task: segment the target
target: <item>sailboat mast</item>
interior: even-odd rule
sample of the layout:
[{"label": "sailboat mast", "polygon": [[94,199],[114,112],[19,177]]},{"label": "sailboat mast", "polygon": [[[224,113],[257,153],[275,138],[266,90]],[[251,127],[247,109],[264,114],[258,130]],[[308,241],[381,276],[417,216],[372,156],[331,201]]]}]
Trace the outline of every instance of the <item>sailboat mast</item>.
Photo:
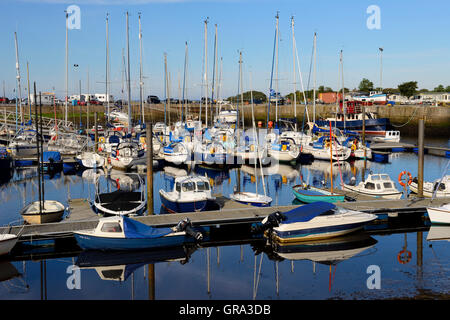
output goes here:
[{"label": "sailboat mast", "polygon": [[21,120],[22,126],[24,122],[24,117],[23,112],[21,95],[20,68],[19,61],[18,48],[17,33],[15,32],[14,34],[15,38],[15,42],[16,60],[16,69],[17,75],[16,75],[18,87],[18,91],[19,97],[18,95],[19,101],[19,105]]},{"label": "sailboat mast", "polygon": [[183,76],[183,80],[182,99],[182,106],[181,121],[183,122],[186,115],[185,112],[185,97],[186,73],[187,63],[188,45],[186,40],[185,45],[185,58]]},{"label": "sailboat mast", "polygon": [[31,116],[32,112],[31,108],[31,97],[30,88],[29,71],[29,64],[27,60],[27,86],[28,88],[27,93],[28,97],[27,98],[27,102],[29,109],[29,114],[30,120],[32,120]]},{"label": "sailboat mast", "polygon": [[[213,66],[212,85],[212,92],[211,103],[214,103],[214,99],[215,87],[216,83],[215,82],[215,78],[217,75],[216,68],[217,70],[217,24],[215,24],[215,30],[214,49],[214,55]],[[216,116],[218,113],[218,107],[216,103]],[[212,117],[212,109],[211,111],[211,119]]]},{"label": "sailboat mast", "polygon": [[206,129],[208,126],[208,84],[207,69],[208,71],[207,64],[207,31],[208,17],[205,21],[205,35],[204,39],[205,41],[204,46],[205,44],[204,63],[204,72],[205,90],[205,123]]},{"label": "sailboat mast", "polygon": [[243,64],[242,57],[242,50],[240,53],[240,82],[239,80],[240,85],[240,89],[241,109],[242,125],[242,129],[244,132],[244,122],[243,99],[243,81],[242,72],[243,74],[242,65]]},{"label": "sailboat mast", "polygon": [[108,75],[109,67],[109,23],[108,15],[109,15],[107,12],[106,17],[106,64],[105,69],[106,67],[105,74],[105,79],[106,79],[105,83],[106,87],[105,88],[107,107],[107,120],[109,124],[110,118],[110,111],[109,90],[108,83],[109,79]]},{"label": "sailboat mast", "polygon": [[[341,49],[341,63],[342,81],[342,92],[343,106],[343,110],[344,126],[344,130],[346,130],[346,111],[345,98],[344,79],[343,62],[343,53]],[[365,116],[364,114],[363,117]]]},{"label": "sailboat mast", "polygon": [[68,122],[67,124],[68,118],[68,93],[68,13],[69,12],[65,11],[66,15],[66,40],[65,44],[66,48],[66,54],[65,58],[66,68],[65,94],[66,92],[65,100],[65,125],[67,128]]},{"label": "sailboat mast", "polygon": [[277,13],[276,20],[276,52],[275,50],[276,56],[276,61],[275,68],[276,70],[275,75],[276,73],[275,85],[276,89],[275,90],[275,102],[276,108],[275,121],[278,122],[278,102],[279,84],[278,65],[279,45],[279,17]]},{"label": "sailboat mast", "polygon": [[128,17],[129,15],[127,11],[126,14],[126,31],[127,37],[126,35],[127,41],[127,62],[128,66],[127,70],[128,74],[128,133],[131,133],[132,128],[131,111],[131,91],[130,70],[130,65],[129,44],[129,21]]},{"label": "sailboat mast", "polygon": [[[272,62],[271,75],[270,80],[269,97],[268,95],[269,102],[268,100],[267,117],[267,129],[269,125],[270,115],[270,110],[271,98],[273,89],[272,88],[273,76],[274,62],[276,46],[277,36],[277,30],[276,28],[274,39],[273,55]],[[277,26],[278,24],[278,17],[279,19],[278,11],[276,16],[277,22]]]},{"label": "sailboat mast", "polygon": [[294,24],[294,18],[292,15],[291,19],[292,37],[293,61],[293,83],[294,89],[293,87],[294,97],[294,105],[295,125],[295,131],[297,131],[297,110],[296,91],[296,76],[295,57],[296,57],[295,52],[295,43]]},{"label": "sailboat mast", "polygon": [[143,102],[143,72],[142,57],[143,59],[142,50],[142,37],[141,18],[141,13],[139,13],[139,30],[140,50],[140,97],[140,108],[142,116],[142,124],[146,123],[145,122],[145,118]]},{"label": "sailboat mast", "polygon": [[314,34],[314,46],[313,44],[314,50],[314,61],[313,66],[314,80],[313,97],[313,121],[315,124],[316,118],[316,42],[317,36],[315,32]]}]

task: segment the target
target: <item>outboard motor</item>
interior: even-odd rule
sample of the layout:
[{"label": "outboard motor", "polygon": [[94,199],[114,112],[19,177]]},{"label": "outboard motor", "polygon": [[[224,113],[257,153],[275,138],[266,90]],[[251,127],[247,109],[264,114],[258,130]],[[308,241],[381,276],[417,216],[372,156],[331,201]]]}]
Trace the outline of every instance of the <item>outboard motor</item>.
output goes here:
[{"label": "outboard motor", "polygon": [[277,211],[266,217],[263,221],[261,225],[256,226],[252,228],[252,232],[255,233],[263,232],[267,230],[267,229],[271,229],[275,227],[278,227],[281,221],[283,221],[287,219],[285,215],[282,213],[278,211]]},{"label": "outboard motor", "polygon": [[185,231],[188,235],[192,236],[195,240],[200,241],[203,239],[203,236],[201,232],[197,232],[192,229],[192,224],[189,218],[186,217],[177,224],[176,229],[178,232],[183,231]]}]

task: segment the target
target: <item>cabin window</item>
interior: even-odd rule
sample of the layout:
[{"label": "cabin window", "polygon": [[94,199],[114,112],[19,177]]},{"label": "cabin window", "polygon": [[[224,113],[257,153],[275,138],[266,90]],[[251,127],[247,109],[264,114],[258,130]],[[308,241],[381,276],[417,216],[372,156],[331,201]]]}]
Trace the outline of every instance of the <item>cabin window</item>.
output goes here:
[{"label": "cabin window", "polygon": [[385,174],[384,174],[380,176],[382,180],[390,180],[389,176]]},{"label": "cabin window", "polygon": [[392,183],[388,182],[384,182],[383,185],[385,189],[389,189],[392,188]]},{"label": "cabin window", "polygon": [[380,184],[376,184],[377,191],[378,190],[382,189],[381,188]]},{"label": "cabin window", "polygon": [[372,180],[376,181],[380,180],[380,176],[376,175],[373,175],[375,176],[372,176]]},{"label": "cabin window", "polygon": [[194,191],[195,189],[195,184],[192,182],[186,182],[188,183],[183,183],[182,186],[182,191],[185,192],[190,191]]},{"label": "cabin window", "polygon": [[197,182],[197,190],[200,191],[206,191],[210,190],[209,185],[209,183],[205,182]]},{"label": "cabin window", "polygon": [[117,222],[107,222],[102,225],[101,230],[103,232],[122,232],[122,229],[119,223]]},{"label": "cabin window", "polygon": [[371,190],[375,190],[375,184],[370,182],[367,182],[365,186],[365,188]]},{"label": "cabin window", "polygon": [[176,191],[179,192],[181,191],[181,185],[178,181],[176,184]]}]

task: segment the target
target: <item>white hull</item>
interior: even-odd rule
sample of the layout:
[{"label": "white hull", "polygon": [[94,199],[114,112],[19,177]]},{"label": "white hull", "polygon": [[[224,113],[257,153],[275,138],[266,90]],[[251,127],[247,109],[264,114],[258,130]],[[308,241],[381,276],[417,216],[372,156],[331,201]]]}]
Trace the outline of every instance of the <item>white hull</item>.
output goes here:
[{"label": "white hull", "polygon": [[37,148],[36,144],[24,144],[16,143],[12,142],[9,146],[14,157],[29,157],[36,156],[37,154]]},{"label": "white hull", "polygon": [[448,204],[443,206],[435,208],[427,208],[428,215],[430,220],[432,223],[445,224],[450,224],[450,204]]},{"label": "white hull", "polygon": [[0,237],[0,256],[8,254],[13,248],[17,242],[18,241],[18,237],[16,235],[10,234],[1,234]]},{"label": "white hull", "polygon": [[[429,198],[433,197],[433,192],[434,194],[433,187],[434,183],[428,182],[424,182],[423,185],[423,196],[425,197],[429,197]],[[446,197],[450,197],[450,190],[444,191],[437,190],[435,197],[438,198]],[[417,194],[418,192],[418,185],[414,182],[413,182],[409,185],[410,191]]]},{"label": "white hull", "polygon": [[95,153],[83,153],[82,155],[78,156],[77,155],[77,159],[81,161],[82,165],[86,168],[92,168],[90,169],[100,168],[104,166],[105,158]]},{"label": "white hull", "polygon": [[370,193],[362,189],[357,186],[352,186],[345,184],[343,184],[343,188],[347,190],[351,191],[365,195],[374,197],[378,198],[391,199],[400,199],[402,195],[402,192],[374,192]]}]

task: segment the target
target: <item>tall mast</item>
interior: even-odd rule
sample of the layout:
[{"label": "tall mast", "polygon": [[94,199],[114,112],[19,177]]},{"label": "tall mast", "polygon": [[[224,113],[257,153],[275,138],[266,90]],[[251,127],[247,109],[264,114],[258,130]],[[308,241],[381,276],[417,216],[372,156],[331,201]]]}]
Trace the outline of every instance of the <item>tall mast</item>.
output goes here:
[{"label": "tall mast", "polygon": [[65,58],[66,68],[66,77],[65,90],[66,94],[65,101],[65,125],[67,128],[68,122],[67,124],[68,118],[68,13],[69,12],[65,11],[66,15],[66,44],[65,42],[66,48],[66,54]]},{"label": "tall mast", "polygon": [[141,18],[141,13],[139,13],[139,30],[140,50],[140,82],[139,80],[140,88],[140,108],[142,116],[142,124],[146,123],[145,122],[145,118],[143,102],[143,74],[142,57],[143,59],[142,50],[142,37]]},{"label": "tall mast", "polygon": [[293,89],[294,95],[294,106],[295,124],[295,131],[297,131],[297,110],[296,91],[296,76],[295,57],[296,57],[295,52],[295,43],[294,24],[294,18],[292,15],[291,19],[292,37],[293,61],[293,76],[294,82],[293,80],[294,91]]},{"label": "tall mast", "polygon": [[314,51],[314,68],[313,66],[314,73],[314,79],[313,96],[313,121],[315,124],[316,118],[316,39],[317,37],[315,32],[314,35],[314,45],[313,43]]},{"label": "tall mast", "polygon": [[243,64],[242,57],[242,50],[240,53],[240,63],[239,61],[240,66],[239,70],[240,76],[239,74],[240,80],[240,90],[241,106],[241,110],[242,126],[242,130],[244,130],[244,122],[243,99],[243,81],[242,72],[243,74],[242,65]]},{"label": "tall mast", "polygon": [[31,116],[32,112],[31,108],[31,97],[30,88],[29,71],[29,64],[27,60],[27,79],[28,93],[28,97],[27,101],[29,109],[29,114],[30,120],[32,120]]},{"label": "tall mast", "polygon": [[20,73],[20,67],[19,62],[18,49],[17,34],[16,32],[14,33],[15,37],[15,41],[16,61],[16,69],[17,75],[16,75],[18,87],[18,91],[19,97],[18,95],[19,101],[19,105],[21,118],[22,126],[24,122],[24,118],[22,106],[21,92]]},{"label": "tall mast", "polygon": [[106,93],[107,111],[107,117],[108,123],[110,120],[110,112],[109,89],[108,84],[109,78],[108,80],[109,62],[109,25],[108,27],[109,22],[108,15],[109,15],[107,12],[106,17],[106,68],[105,72],[106,76],[105,75],[106,80],[105,83],[106,87],[105,89]]},{"label": "tall mast", "polygon": [[343,105],[343,109],[344,127],[344,131],[346,128],[346,106],[345,102],[344,79],[343,61],[343,53],[341,49],[341,63],[342,81],[342,93]]},{"label": "tall mast", "polygon": [[278,102],[279,84],[278,80],[279,80],[278,69],[278,65],[279,45],[279,17],[277,13],[276,20],[276,62],[275,66],[276,72],[275,71],[276,77],[275,81],[276,79],[275,87],[276,85],[275,94],[275,98],[276,110],[275,121],[278,122]]},{"label": "tall mast", "polygon": [[126,12],[126,24],[127,52],[127,60],[128,66],[127,70],[128,74],[128,133],[131,133],[132,128],[131,109],[131,92],[130,73],[130,64],[129,45],[129,31],[128,12]]},{"label": "tall mast", "polygon": [[[268,103],[267,114],[267,126],[268,128],[270,117],[270,106],[271,98],[273,90],[272,88],[273,76],[274,62],[276,46],[277,36],[277,30],[276,28],[274,40],[273,55],[271,72],[270,83],[269,94],[268,99],[269,99]],[[278,24],[278,20],[279,16],[278,11],[276,16],[277,22],[277,26]]]},{"label": "tall mast", "polygon": [[164,133],[166,132],[167,122],[167,111],[166,107],[167,101],[167,55],[168,54],[164,53],[164,97],[165,95],[164,104],[164,125],[165,123]]},{"label": "tall mast", "polygon": [[205,123],[206,129],[208,126],[208,89],[207,64],[207,30],[208,18],[204,21],[205,25],[204,46],[205,46],[204,59],[204,72],[205,90]]},{"label": "tall mast", "polygon": [[183,122],[186,115],[185,112],[185,93],[186,77],[187,59],[188,52],[188,48],[187,41],[185,43],[185,58],[183,76],[183,81],[182,100],[182,112],[181,121]]},{"label": "tall mast", "polygon": [[[216,69],[217,69],[217,28],[217,24],[215,24],[215,30],[214,49],[214,56],[213,67],[212,86],[212,103],[214,103],[215,83],[215,78],[217,75]],[[216,103],[216,116],[218,112],[218,108]],[[212,111],[211,113],[211,119],[212,117]]]}]

